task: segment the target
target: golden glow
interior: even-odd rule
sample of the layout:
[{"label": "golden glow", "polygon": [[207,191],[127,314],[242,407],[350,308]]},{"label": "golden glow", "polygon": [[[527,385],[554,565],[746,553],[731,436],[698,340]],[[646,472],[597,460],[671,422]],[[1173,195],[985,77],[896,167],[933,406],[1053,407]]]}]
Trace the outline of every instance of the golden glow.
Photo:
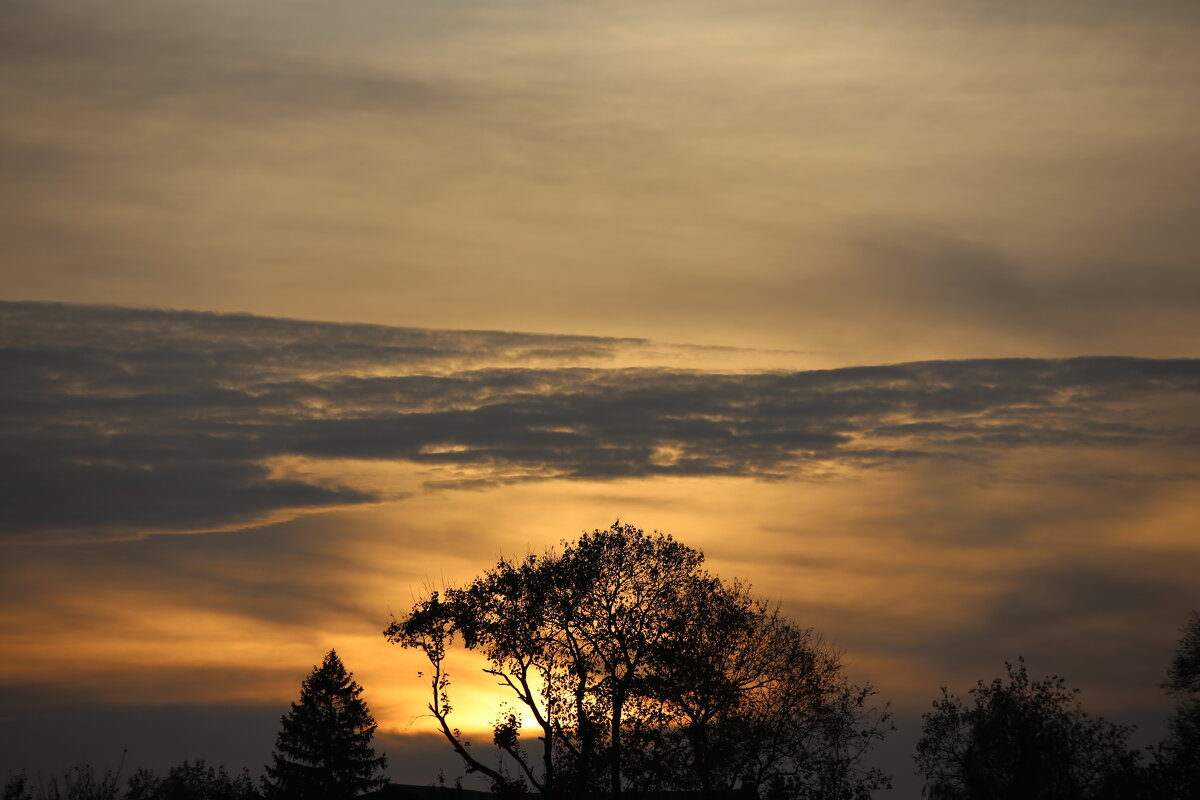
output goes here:
[{"label": "golden glow", "polygon": [[[433,491],[390,504],[313,516],[216,541],[180,575],[113,565],[99,571],[88,558],[71,567],[33,564],[20,579],[32,602],[5,609],[2,628],[7,657],[0,667],[0,681],[22,683],[54,676],[127,701],[167,700],[185,684],[192,700],[288,699],[326,648],[336,647],[364,687],[383,729],[413,732],[433,730],[423,711],[429,692],[420,655],[386,643],[380,634],[391,613],[402,613],[425,591],[468,581],[499,559],[542,550],[616,518],[668,532],[706,552],[709,568],[724,577],[747,579],[762,596],[781,601],[787,614],[845,648],[854,670],[898,700],[919,703],[930,691],[930,660],[896,650],[895,632],[918,638],[941,630],[972,629],[1031,569],[1097,560],[1098,545],[1115,554],[1196,553],[1194,500],[1189,484],[1159,486],[1151,513],[1140,510],[1144,497],[1114,498],[1085,512],[1062,475],[1050,494],[1044,482],[1080,456],[1048,450],[1020,478],[1002,461],[987,475],[935,464],[804,483],[712,478],[601,482],[538,482],[467,491]],[[486,730],[502,697],[473,654],[456,651],[451,659],[457,724],[465,730]],[[121,544],[131,552],[154,543],[168,563],[197,541],[192,536]],[[248,595],[235,609],[214,590],[213,579],[239,585]],[[264,670],[256,681],[226,683],[210,678],[217,670]],[[1100,616],[1088,623],[1097,635],[1113,633],[1129,621]],[[127,677],[149,671],[165,676],[151,693]],[[963,685],[974,676],[947,674],[943,667],[936,680]],[[291,600],[272,600],[270,587],[287,585]],[[289,548],[282,562],[271,555],[275,547]],[[211,676],[198,682],[184,676],[190,672]]]}]

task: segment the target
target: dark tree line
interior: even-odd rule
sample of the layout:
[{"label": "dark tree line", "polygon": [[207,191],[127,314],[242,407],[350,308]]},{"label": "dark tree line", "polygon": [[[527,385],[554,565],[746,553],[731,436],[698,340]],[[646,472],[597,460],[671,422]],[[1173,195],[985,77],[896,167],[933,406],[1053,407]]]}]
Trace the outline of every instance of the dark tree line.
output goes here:
[{"label": "dark tree line", "polygon": [[10,777],[3,791],[3,800],[262,800],[257,784],[247,772],[231,776],[222,766],[213,767],[200,760],[194,762],[186,761],[170,769],[164,777],[148,769],[138,769],[123,783],[119,768],[100,773],[89,766],[80,766],[45,781],[31,779],[23,773]]}]

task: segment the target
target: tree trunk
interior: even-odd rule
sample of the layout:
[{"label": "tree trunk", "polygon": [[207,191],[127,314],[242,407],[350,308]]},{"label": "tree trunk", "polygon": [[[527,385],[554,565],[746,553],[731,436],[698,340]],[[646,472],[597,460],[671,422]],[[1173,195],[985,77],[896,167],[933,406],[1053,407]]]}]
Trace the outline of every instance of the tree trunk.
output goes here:
[{"label": "tree trunk", "polygon": [[621,796],[621,725],[624,694],[622,689],[614,687],[611,729],[611,763],[610,768],[611,794],[614,800],[618,800]]}]

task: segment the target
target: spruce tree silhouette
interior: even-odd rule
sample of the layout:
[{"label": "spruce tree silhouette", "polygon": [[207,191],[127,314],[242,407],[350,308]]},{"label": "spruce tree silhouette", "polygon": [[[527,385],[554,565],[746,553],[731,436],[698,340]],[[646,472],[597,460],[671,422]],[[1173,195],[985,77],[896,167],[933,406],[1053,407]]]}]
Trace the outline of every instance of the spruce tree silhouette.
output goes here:
[{"label": "spruce tree silhouette", "polygon": [[377,773],[386,765],[386,758],[375,754],[370,741],[377,726],[361,696],[362,689],[346,670],[335,650],[330,650],[323,661],[302,684],[299,702],[292,704],[290,712],[282,717],[282,726],[276,742],[273,765],[267,765],[264,786],[268,798],[342,800],[376,790],[388,782]]}]

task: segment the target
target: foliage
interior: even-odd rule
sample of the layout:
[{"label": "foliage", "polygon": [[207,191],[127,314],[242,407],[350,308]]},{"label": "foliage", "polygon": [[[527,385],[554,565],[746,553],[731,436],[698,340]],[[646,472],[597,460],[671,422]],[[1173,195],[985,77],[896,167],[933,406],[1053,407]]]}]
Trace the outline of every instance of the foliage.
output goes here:
[{"label": "foliage", "polygon": [[744,785],[785,798],[865,797],[889,784],[880,772],[861,767],[861,755],[888,730],[888,714],[868,708],[873,689],[855,686],[845,677],[839,652],[825,644],[810,630],[799,628],[773,608],[752,598],[744,585],[713,586],[678,609],[678,626],[656,657],[655,670],[647,682],[648,695],[663,702],[670,724],[657,728],[657,750],[675,756],[644,772],[654,788],[686,788],[708,794]]},{"label": "foliage", "polygon": [[99,773],[89,765],[79,765],[67,771],[59,778],[55,777],[34,787],[23,772],[9,777],[1,795],[4,800],[128,800],[258,800],[261,796],[247,772],[232,778],[223,767],[207,767],[202,759],[193,763],[187,761],[171,768],[166,778],[159,778],[149,769],[140,769],[129,777],[124,794],[120,790],[120,768]]},{"label": "foliage", "polygon": [[10,774],[4,785],[2,793],[0,793],[0,800],[32,800],[32,796],[27,775],[23,771],[15,774]]},{"label": "foliage", "polygon": [[1089,717],[1078,704],[1078,690],[1068,690],[1062,678],[1052,676],[1040,681],[1029,679],[1023,659],[1015,666],[1006,663],[1007,681],[996,679],[989,684],[980,683],[970,691],[973,702],[969,705],[943,688],[941,698],[934,702],[934,711],[924,715],[923,735],[917,746],[916,762],[925,779],[925,795],[936,800],[994,799],[1031,800],[1074,800],[1128,796],[1128,786],[1138,770],[1137,757],[1125,744],[1132,729]]},{"label": "foliage", "polygon": [[3,800],[79,800],[117,800],[120,796],[120,768],[106,770],[101,774],[89,765],[78,765],[63,773],[61,777],[55,776],[47,782],[39,781],[35,791],[24,772],[11,776],[3,789]]},{"label": "foliage", "polygon": [[256,800],[261,796],[247,771],[235,776],[230,776],[224,767],[207,766],[203,760],[192,762],[186,761],[170,769],[166,777],[160,779],[149,769],[138,770],[130,777],[125,800]]},{"label": "foliage", "polygon": [[347,671],[335,651],[331,650],[322,662],[302,684],[299,702],[292,704],[290,712],[282,717],[282,726],[276,742],[273,764],[267,766],[264,786],[267,796],[273,798],[336,800],[354,797],[378,788],[387,782],[377,774],[386,764],[385,756],[376,756],[371,744],[376,725],[361,697],[362,689]]},{"label": "foliage", "polygon": [[[703,554],[666,536],[619,524],[586,534],[561,550],[514,561],[505,559],[468,586],[432,593],[384,632],[391,642],[422,650],[430,662],[431,712],[445,737],[471,770],[482,773],[507,792],[527,785],[547,796],[598,791],[692,789],[711,794],[739,787],[778,787],[792,797],[815,797],[835,786],[846,797],[858,797],[887,782],[880,773],[857,766],[862,752],[881,735],[888,715],[867,707],[873,690],[847,682],[837,653],[751,596],[745,587],[720,581],[702,569]],[[493,744],[508,757],[514,776],[477,758],[453,723],[446,652],[457,639],[489,660],[486,671],[511,691],[515,706],[502,709],[493,728]],[[522,737],[521,716],[531,717],[539,733],[531,752]]]},{"label": "foliage", "polygon": [[76,765],[59,776],[51,777],[48,782],[39,780],[35,790],[24,771],[10,776],[3,789],[2,800],[70,800],[117,800],[120,796],[120,767],[99,772],[90,765]]},{"label": "foliage", "polygon": [[1164,688],[1176,699],[1176,706],[1169,722],[1169,734],[1158,755],[1158,777],[1162,798],[1200,799],[1200,614],[1193,610],[1183,629],[1180,641],[1169,668]]},{"label": "foliage", "polygon": [[1182,636],[1171,664],[1168,669],[1168,679],[1164,687],[1173,694],[1194,697],[1200,696],[1200,613],[1193,610],[1188,621],[1182,629]]}]

